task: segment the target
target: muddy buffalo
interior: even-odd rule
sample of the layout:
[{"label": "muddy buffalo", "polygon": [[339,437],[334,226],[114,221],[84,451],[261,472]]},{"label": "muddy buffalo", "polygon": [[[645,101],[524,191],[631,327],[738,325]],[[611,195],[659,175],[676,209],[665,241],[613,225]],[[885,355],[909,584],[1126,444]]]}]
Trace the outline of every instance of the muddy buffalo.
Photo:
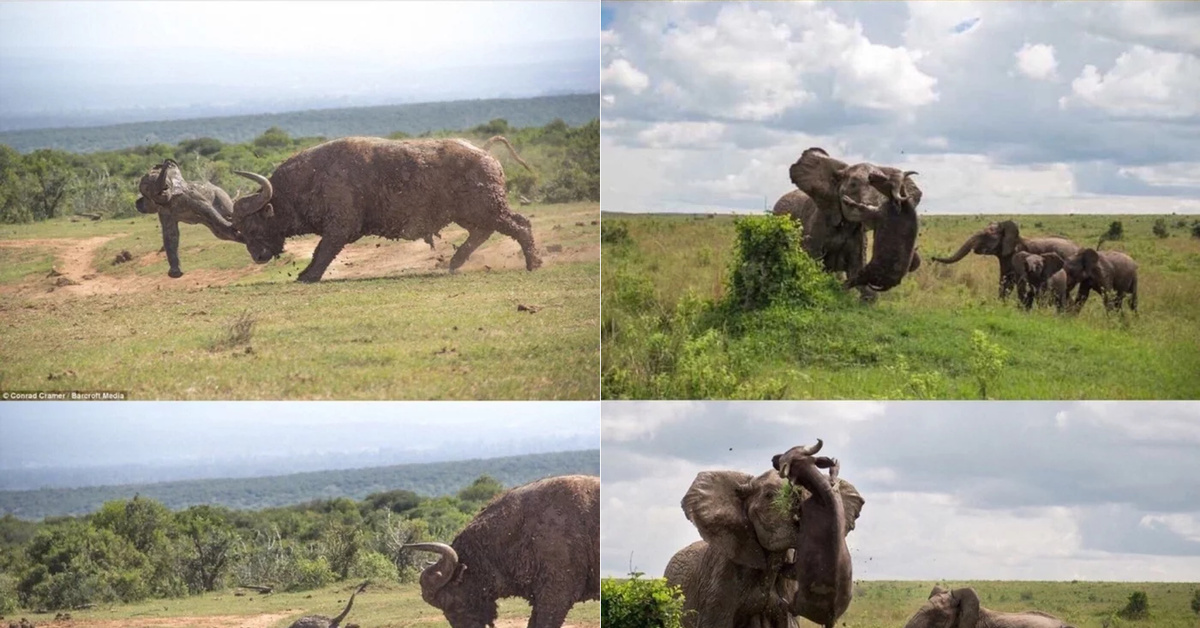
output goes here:
[{"label": "muddy buffalo", "polygon": [[495,499],[450,543],[418,543],[406,547],[440,554],[440,560],[426,568],[420,578],[423,600],[441,610],[453,628],[481,628],[494,625],[497,618],[497,599],[521,596],[533,606],[528,628],[559,628],[575,602],[600,599],[599,555],[600,478],[592,476],[560,476],[537,481],[511,490]]},{"label": "muddy buffalo", "polygon": [[483,149],[461,139],[397,140],[349,136],[302,151],[281,164],[269,178],[246,172],[236,173],[260,184],[258,192],[234,201],[233,223],[256,263],[264,263],[282,253],[286,237],[315,233],[322,236],[309,265],[298,275],[299,282],[317,282],[342,248],[366,235],[431,242],[442,228],[454,222],[468,231],[468,238],[458,247],[448,266],[453,271],[463,264],[473,251],[496,232],[512,237],[521,245],[528,271],[541,265],[528,219],[510,210],[506,194],[505,176],[500,162],[485,150],[495,141],[501,141],[512,150],[504,138],[491,138]]}]

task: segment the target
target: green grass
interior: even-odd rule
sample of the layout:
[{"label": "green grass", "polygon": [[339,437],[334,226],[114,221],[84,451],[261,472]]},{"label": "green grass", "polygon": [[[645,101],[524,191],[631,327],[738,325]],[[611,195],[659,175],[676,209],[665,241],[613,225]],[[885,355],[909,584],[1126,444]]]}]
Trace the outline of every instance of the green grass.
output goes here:
[{"label": "green grass", "polygon": [[[215,277],[209,285],[185,289],[142,289],[141,282],[166,281],[166,261],[161,255],[144,265],[138,260],[160,248],[156,218],[151,217],[93,222],[54,221],[0,228],[0,239],[82,238],[124,233],[98,250],[93,261],[97,273],[127,282],[120,293],[85,296],[44,294],[50,253],[40,248],[0,249],[0,253],[20,261],[19,268],[5,264],[0,289],[14,290],[0,304],[0,322],[6,331],[0,362],[0,386],[8,390],[123,390],[136,399],[589,399],[597,398],[599,267],[593,253],[599,230],[595,202],[521,208],[532,220],[540,248],[559,243],[572,256],[531,273],[521,270],[474,270],[451,275],[426,260],[386,276],[356,279],[327,278],[317,285],[298,285],[291,278],[306,261],[288,254],[263,266],[254,266],[242,245],[216,240],[201,227],[183,226],[181,254],[185,276]],[[230,334],[239,319],[253,321],[248,338]],[[112,266],[112,257],[123,248],[134,254],[134,262]],[[496,235],[474,254],[480,256],[509,239]],[[541,306],[535,314],[516,311],[518,304]]]},{"label": "green grass", "polygon": [[1139,262],[1140,314],[1107,315],[1097,297],[1076,317],[1057,316],[1052,309],[1018,310],[1013,299],[1001,304],[996,297],[997,263],[995,258],[971,255],[955,265],[933,264],[928,257],[952,253],[966,237],[998,216],[924,216],[918,246],[926,263],[872,306],[852,303],[820,310],[772,310],[741,318],[735,325],[712,314],[706,305],[723,298],[734,238],[733,216],[604,215],[606,224],[624,223],[630,242],[602,245],[604,398],[706,397],[744,398],[980,398],[980,384],[970,365],[972,332],[978,330],[1007,354],[1002,370],[986,383],[989,399],[1194,399],[1200,397],[1200,259],[1200,244],[1175,217],[1167,217],[1172,236],[1159,240],[1151,231],[1156,216],[1016,216],[1024,235],[1060,234],[1091,247],[1116,218],[1124,222],[1125,240],[1105,243],[1103,249],[1125,250]]},{"label": "green grass", "polygon": [[[192,626],[210,628],[240,625],[229,621],[229,616],[240,616],[247,619],[263,615],[281,615],[278,619],[260,625],[275,628],[284,628],[303,615],[317,614],[332,617],[341,612],[349,595],[358,584],[341,583],[317,591],[263,595],[247,591],[244,596],[235,596],[232,590],[175,599],[158,599],[135,604],[72,611],[72,626],[79,628],[95,628],[125,625],[146,628]],[[396,628],[417,625],[433,628],[448,628],[449,624],[439,610],[424,603],[417,584],[373,583],[357,597],[346,621],[373,628]],[[500,601],[499,626],[524,626],[530,614],[529,605],[517,597]],[[580,628],[599,628],[599,604],[593,601],[575,605],[566,621]],[[17,613],[13,617],[26,617],[38,625],[50,623],[55,614],[26,613]],[[181,622],[179,618],[189,618],[193,621]]]},{"label": "green grass", "polygon": [[[903,625],[924,604],[935,584],[947,589],[971,587],[978,593],[982,607],[1002,612],[1042,611],[1080,628],[1195,628],[1199,619],[1189,606],[1200,588],[1198,583],[1071,582],[1004,581],[954,581],[932,582],[910,581],[857,581],[855,585],[851,606],[838,621],[839,628],[895,628]],[[1131,592],[1144,591],[1148,597],[1150,613],[1147,619],[1132,621],[1119,618],[1116,613],[1126,605]],[[798,626],[805,628],[816,624],[801,619]]]}]

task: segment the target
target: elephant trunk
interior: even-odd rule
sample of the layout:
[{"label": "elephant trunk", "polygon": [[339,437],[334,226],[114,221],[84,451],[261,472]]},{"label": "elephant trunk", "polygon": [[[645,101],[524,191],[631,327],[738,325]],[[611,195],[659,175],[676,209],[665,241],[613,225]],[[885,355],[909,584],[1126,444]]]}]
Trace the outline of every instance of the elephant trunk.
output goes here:
[{"label": "elephant trunk", "polygon": [[159,174],[155,183],[155,191],[157,195],[161,195],[166,191],[167,172],[169,165],[173,163],[171,160],[166,160],[160,165]]},{"label": "elephant trunk", "polygon": [[961,260],[970,252],[974,249],[982,235],[977,233],[966,240],[960,248],[953,254],[949,257],[945,258],[937,257],[932,257],[933,261],[944,263],[955,263]]},{"label": "elephant trunk", "polygon": [[246,205],[245,209],[239,208],[239,213],[246,215],[255,213],[262,209],[269,203],[273,196],[273,187],[271,183],[267,178],[255,173],[240,171],[234,171],[234,173],[245,178],[252,180],[260,185],[260,190],[257,194],[253,202]]},{"label": "elephant trunk", "polygon": [[201,207],[212,223],[226,229],[234,229],[231,221],[219,212],[213,204],[202,204]]},{"label": "elephant trunk", "polygon": [[436,543],[427,543],[405,544],[402,548],[438,553],[441,557],[438,562],[427,568],[421,577],[422,589],[428,588],[427,596],[439,590],[452,579],[459,565],[459,559],[456,551],[449,544]]}]

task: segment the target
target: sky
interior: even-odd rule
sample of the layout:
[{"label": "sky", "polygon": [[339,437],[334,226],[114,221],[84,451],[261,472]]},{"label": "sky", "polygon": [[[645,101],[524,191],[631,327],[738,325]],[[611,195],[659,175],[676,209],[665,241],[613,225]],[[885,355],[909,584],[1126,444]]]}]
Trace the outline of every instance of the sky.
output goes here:
[{"label": "sky", "polygon": [[423,461],[469,459],[599,447],[599,404],[556,402],[304,402],[0,402],[0,475],[44,468],[79,468],[124,465],[172,466],[297,458],[317,458],[323,469],[373,466],[362,461],[386,450],[391,460]]},{"label": "sky", "polygon": [[303,105],[334,106],[596,92],[599,68],[599,8],[595,2],[201,2],[2,2],[0,8],[0,129],[44,119],[50,113],[61,119],[102,111],[143,111],[144,116],[188,112],[282,110]]},{"label": "sky", "polygon": [[868,162],[914,170],[924,193],[920,211],[933,214],[1133,213],[1200,213],[1200,2],[853,2],[833,3],[605,3],[602,10],[602,196],[606,212],[760,212],[793,188],[786,171],[805,149],[816,146],[849,163]]},{"label": "sky", "polygon": [[841,477],[856,486],[866,500],[856,527],[847,538],[857,580],[1041,580],[1200,581],[1200,410],[1195,403],[1155,402],[889,402],[605,402],[602,441],[602,573],[618,577],[634,569],[657,578],[674,552],[700,538],[679,505],[698,471],[732,469],[755,475],[771,469],[770,457],[796,445],[824,441],[822,452],[841,461]]}]

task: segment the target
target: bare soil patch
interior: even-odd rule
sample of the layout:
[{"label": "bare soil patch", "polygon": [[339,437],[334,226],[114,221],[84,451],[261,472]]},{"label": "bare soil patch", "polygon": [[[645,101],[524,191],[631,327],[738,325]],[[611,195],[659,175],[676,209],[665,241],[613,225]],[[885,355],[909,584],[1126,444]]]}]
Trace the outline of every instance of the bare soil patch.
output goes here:
[{"label": "bare soil patch", "polygon": [[269,628],[282,619],[289,617],[293,613],[277,613],[248,616],[226,615],[189,617],[133,618],[113,619],[79,618],[63,621],[35,622],[39,625],[58,626],[76,628]]}]

